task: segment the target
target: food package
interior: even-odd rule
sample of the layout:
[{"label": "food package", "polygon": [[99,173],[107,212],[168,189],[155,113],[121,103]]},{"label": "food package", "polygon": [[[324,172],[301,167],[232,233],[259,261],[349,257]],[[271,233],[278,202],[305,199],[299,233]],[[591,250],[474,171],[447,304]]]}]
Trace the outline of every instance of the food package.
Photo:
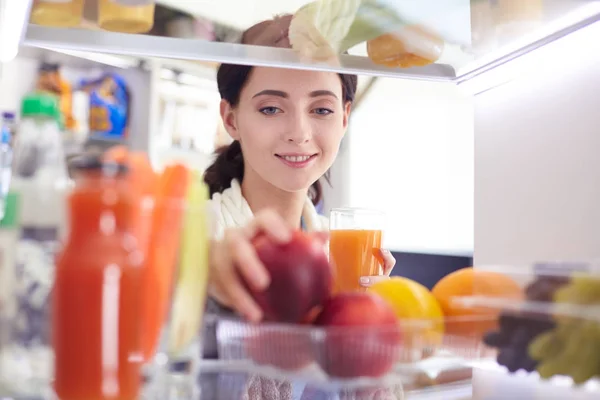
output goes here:
[{"label": "food package", "polygon": [[59,100],[59,105],[61,116],[61,124],[68,130],[75,130],[77,127],[77,123],[73,116],[72,105],[73,101],[73,97],[71,85],[68,81],[63,78],[60,72],[60,65],[52,63],[42,63],[38,70],[38,79],[36,85],[36,90],[52,94],[58,96]]},{"label": "food package", "polygon": [[407,26],[395,32],[382,35],[367,42],[367,48],[368,56],[374,63],[391,67],[395,67],[406,68],[418,66],[424,66],[433,63],[439,59],[444,49],[444,43],[443,39],[434,33],[420,26],[415,25],[411,26]]},{"label": "food package", "polygon": [[370,59],[378,64],[395,67],[423,66],[438,60],[444,48],[444,41],[442,37],[431,30],[411,22],[398,14],[396,9],[388,4],[377,0],[317,0],[297,10],[290,24],[289,37],[291,46],[300,56],[315,61],[336,61],[338,55],[359,44],[367,41]]},{"label": "food package", "polygon": [[90,96],[90,114],[89,121],[90,137],[98,139],[122,140],[127,137],[128,124],[130,115],[131,94],[125,80],[120,75],[113,73],[106,73],[97,79],[86,81],[82,81],[80,85],[82,89],[88,92]]}]

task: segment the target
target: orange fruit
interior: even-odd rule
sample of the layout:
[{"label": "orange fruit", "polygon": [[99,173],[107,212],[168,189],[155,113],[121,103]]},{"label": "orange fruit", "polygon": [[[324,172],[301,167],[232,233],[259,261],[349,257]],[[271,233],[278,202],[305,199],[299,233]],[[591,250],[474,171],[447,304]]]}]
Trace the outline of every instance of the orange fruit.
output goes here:
[{"label": "orange fruit", "polygon": [[520,285],[510,277],[500,273],[475,269],[470,267],[453,272],[442,279],[432,288],[432,293],[438,301],[446,317],[446,332],[451,335],[462,336],[470,336],[478,339],[487,332],[495,328],[497,324],[498,310],[487,308],[467,307],[455,301],[455,297],[472,296],[483,296],[518,300],[524,298],[524,292]]},{"label": "orange fruit", "polygon": [[393,277],[388,280],[378,282],[367,289],[368,292],[377,294],[390,304],[400,322],[404,335],[406,343],[409,348],[423,350],[423,353],[428,353],[441,345],[444,333],[444,316],[440,304],[427,288],[419,283],[404,277]]}]

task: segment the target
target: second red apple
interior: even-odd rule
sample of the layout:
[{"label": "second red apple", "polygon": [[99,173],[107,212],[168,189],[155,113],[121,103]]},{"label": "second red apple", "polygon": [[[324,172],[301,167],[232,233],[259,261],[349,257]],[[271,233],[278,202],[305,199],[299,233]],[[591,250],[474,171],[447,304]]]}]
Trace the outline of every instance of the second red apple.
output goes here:
[{"label": "second red apple", "polygon": [[402,336],[399,323],[390,305],[377,295],[361,292],[349,292],[340,294],[330,299],[325,305],[315,324],[324,327],[324,339],[316,353],[318,362],[322,368],[329,376],[344,378],[369,377],[380,377],[389,372],[398,358]]}]

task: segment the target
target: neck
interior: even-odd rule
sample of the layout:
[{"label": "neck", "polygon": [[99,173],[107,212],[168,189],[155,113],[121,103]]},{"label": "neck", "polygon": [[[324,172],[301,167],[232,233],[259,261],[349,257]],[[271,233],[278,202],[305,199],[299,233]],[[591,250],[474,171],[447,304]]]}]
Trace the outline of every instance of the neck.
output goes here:
[{"label": "neck", "polygon": [[255,173],[249,168],[247,168],[242,184],[242,193],[254,215],[264,209],[271,209],[278,213],[289,225],[293,229],[299,229],[303,208],[307,193],[303,191],[293,192],[288,192],[280,189],[267,182]]}]

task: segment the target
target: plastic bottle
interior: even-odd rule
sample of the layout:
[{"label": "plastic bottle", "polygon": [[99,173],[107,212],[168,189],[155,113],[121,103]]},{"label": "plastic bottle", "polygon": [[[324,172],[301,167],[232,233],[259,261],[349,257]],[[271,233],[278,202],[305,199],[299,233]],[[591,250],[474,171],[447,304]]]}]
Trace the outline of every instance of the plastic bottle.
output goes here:
[{"label": "plastic bottle", "polygon": [[[17,242],[18,232],[18,224],[19,208],[18,195],[14,193],[9,193],[5,200],[5,210],[4,215],[0,220],[0,331],[3,327],[10,326],[13,319],[16,313],[16,299],[15,294],[16,272],[15,264],[16,258],[15,250]],[[0,375],[4,366],[0,364]],[[0,352],[2,344],[0,340]],[[6,332],[2,332],[4,337]]]},{"label": "plastic bottle", "polygon": [[16,249],[16,273],[17,277],[15,297],[17,305],[16,316],[10,330],[11,334],[8,343],[2,350],[2,358],[11,368],[3,373],[0,387],[8,388],[16,398],[50,398],[46,390],[51,387],[52,373],[52,352],[50,340],[50,296],[55,274],[54,261],[60,237],[64,231],[66,215],[65,202],[65,193],[69,186],[61,135],[58,125],[59,111],[57,97],[38,93],[25,97],[22,103],[22,116],[14,146],[13,172],[11,182],[11,192],[18,194],[20,211],[19,237]]},{"label": "plastic bottle", "polygon": [[4,217],[5,207],[5,200],[10,187],[12,158],[13,154],[12,147],[12,127],[14,123],[14,114],[4,113],[3,116],[3,123],[0,129],[0,218]]},{"label": "plastic bottle", "polygon": [[128,184],[126,166],[117,163],[104,162],[97,157],[87,156],[70,164],[76,179],[75,187],[68,200],[70,217],[70,233],[57,259],[56,279],[53,291],[52,331],[55,356],[55,374],[54,389],[61,400],[138,399],[141,381],[141,293],[144,274],[144,253],[133,235],[140,223],[141,198]]},{"label": "plastic bottle", "polygon": [[155,5],[154,0],[98,0],[98,24],[102,29],[110,31],[128,33],[146,33],[152,29],[154,22],[154,15]]},{"label": "plastic bottle", "polygon": [[54,27],[73,27],[81,25],[83,12],[84,0],[35,0],[31,14],[31,22],[35,24]]},{"label": "plastic bottle", "polygon": [[3,112],[2,115],[2,125],[3,129],[7,129],[11,136],[12,137],[14,137],[16,128],[16,120],[15,113],[13,112]]}]

